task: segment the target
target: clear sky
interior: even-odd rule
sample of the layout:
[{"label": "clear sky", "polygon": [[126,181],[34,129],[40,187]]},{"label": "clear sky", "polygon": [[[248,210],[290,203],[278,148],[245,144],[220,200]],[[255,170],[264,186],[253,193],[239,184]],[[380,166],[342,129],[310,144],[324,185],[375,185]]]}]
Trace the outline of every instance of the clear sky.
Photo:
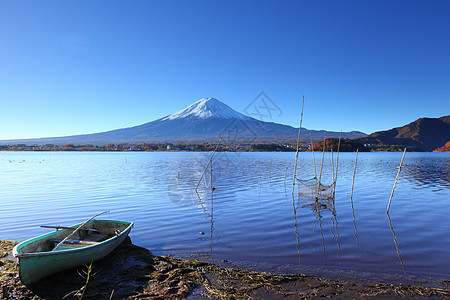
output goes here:
[{"label": "clear sky", "polygon": [[273,116],[272,121],[298,127],[301,106],[300,97],[305,94],[303,126],[309,129],[344,130],[358,130],[367,133],[404,125],[421,117],[438,117],[450,114],[450,0],[345,1],[269,1],[257,0],[235,1],[109,1],[30,1],[2,0],[0,4],[0,139],[46,137],[99,132],[138,125],[160,118],[183,108],[204,97],[215,97],[241,113],[260,92],[265,92],[283,113]]}]

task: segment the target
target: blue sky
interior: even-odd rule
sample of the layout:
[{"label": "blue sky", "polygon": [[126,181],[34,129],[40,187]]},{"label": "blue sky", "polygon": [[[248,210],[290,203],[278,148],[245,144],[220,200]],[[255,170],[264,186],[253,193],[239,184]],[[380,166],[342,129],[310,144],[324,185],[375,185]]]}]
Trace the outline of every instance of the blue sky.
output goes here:
[{"label": "blue sky", "polygon": [[344,130],[358,130],[367,133],[404,125],[421,117],[437,117],[450,114],[450,0],[417,1],[265,1],[259,0],[235,1],[11,1],[0,1],[0,139],[46,137],[98,132],[143,124],[179,110],[204,97],[215,97],[240,112],[261,92],[265,92],[282,111],[281,116],[274,116],[272,121],[298,127],[302,94],[305,98],[303,126],[309,129]]}]

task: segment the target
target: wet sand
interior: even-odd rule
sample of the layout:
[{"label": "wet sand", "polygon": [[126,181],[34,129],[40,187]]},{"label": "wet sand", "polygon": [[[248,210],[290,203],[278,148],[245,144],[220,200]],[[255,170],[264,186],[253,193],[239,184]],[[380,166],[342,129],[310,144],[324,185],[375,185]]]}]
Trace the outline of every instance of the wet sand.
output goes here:
[{"label": "wet sand", "polygon": [[[32,286],[27,287],[21,284],[16,268],[16,263],[7,259],[0,260],[0,299],[61,299],[68,294],[67,299],[75,299],[83,293],[83,299],[313,299],[325,297],[335,299],[363,299],[367,298],[386,299],[396,298],[401,299],[423,299],[427,298],[440,299],[450,298],[450,281],[440,282],[441,287],[429,287],[371,282],[366,284],[294,274],[277,274],[251,271],[233,268],[223,268],[210,263],[193,260],[183,260],[165,256],[155,256],[147,249],[133,245],[128,238],[119,248],[103,259],[93,263],[88,283],[85,278],[86,266],[65,271],[44,279]],[[11,250],[15,243],[8,241],[0,241],[0,258]]]}]

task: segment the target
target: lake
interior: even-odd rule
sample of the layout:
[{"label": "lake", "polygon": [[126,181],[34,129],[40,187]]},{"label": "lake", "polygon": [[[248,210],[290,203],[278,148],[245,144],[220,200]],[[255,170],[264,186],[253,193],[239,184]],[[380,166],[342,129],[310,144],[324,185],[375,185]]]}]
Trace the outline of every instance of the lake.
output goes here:
[{"label": "lake", "polygon": [[[336,154],[325,153],[322,167],[322,153],[300,153],[297,174],[300,180],[309,180],[322,169],[321,181],[324,185],[332,183],[333,176],[338,176],[334,200],[320,197],[315,201],[316,190],[304,194],[305,186],[298,181],[292,194],[293,170],[296,153],[216,153],[211,170],[207,168],[204,178],[199,182],[211,153],[169,152],[0,152],[0,239],[20,241],[49,231],[38,225],[71,225],[85,220],[102,211],[111,211],[101,217],[135,222],[130,236],[134,244],[147,248],[157,255],[170,255],[183,258],[196,258],[217,263],[223,266],[239,266],[259,270],[290,273],[300,273],[345,278],[371,279],[404,282],[449,280],[450,275],[450,174],[450,155],[446,153],[407,153],[403,164],[388,216],[386,210],[402,153],[359,153],[352,197],[351,192],[355,160],[355,153],[340,153],[337,175],[332,171],[336,164]],[[215,190],[211,193],[211,181]]]}]

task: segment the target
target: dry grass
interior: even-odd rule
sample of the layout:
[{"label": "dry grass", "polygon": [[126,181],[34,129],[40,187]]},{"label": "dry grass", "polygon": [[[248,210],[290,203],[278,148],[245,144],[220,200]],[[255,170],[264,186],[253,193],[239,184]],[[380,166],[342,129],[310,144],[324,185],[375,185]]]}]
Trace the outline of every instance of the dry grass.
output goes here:
[{"label": "dry grass", "polygon": [[[0,280],[7,276],[9,276],[17,273],[17,265],[15,262],[8,260],[0,260]],[[0,240],[0,258],[2,258],[7,255],[7,253],[12,251],[13,247],[19,243],[10,241]]]}]

